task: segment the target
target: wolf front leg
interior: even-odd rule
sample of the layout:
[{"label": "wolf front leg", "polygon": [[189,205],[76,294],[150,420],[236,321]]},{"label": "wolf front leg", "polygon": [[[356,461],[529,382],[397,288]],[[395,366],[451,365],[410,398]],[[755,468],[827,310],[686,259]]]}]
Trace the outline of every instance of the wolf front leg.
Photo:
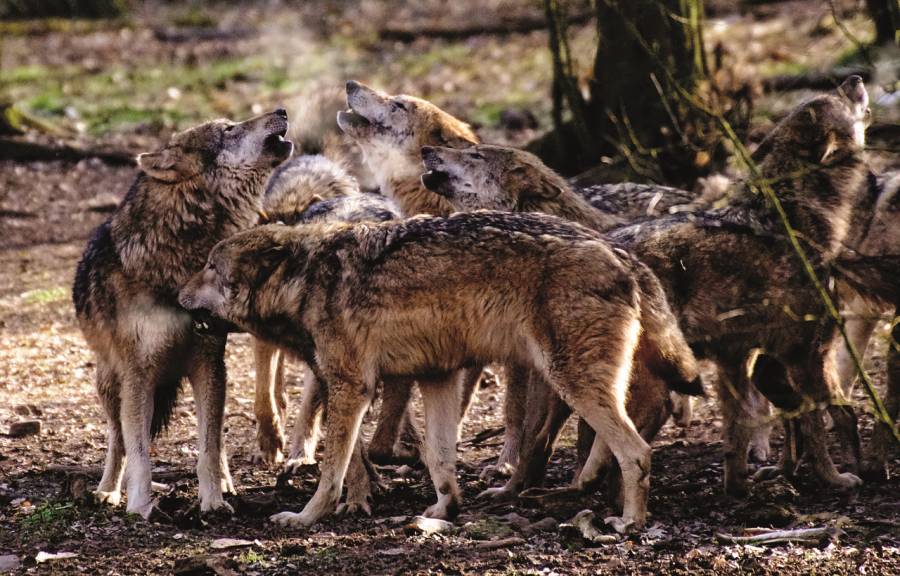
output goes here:
[{"label": "wolf front leg", "polygon": [[327,414],[325,420],[325,438],[323,458],[320,464],[320,477],[317,489],[313,497],[300,513],[282,512],[271,516],[270,520],[282,526],[299,528],[310,526],[326,515],[334,512],[339,501],[352,452],[358,438],[363,415],[371,401],[375,383],[366,384],[360,377],[338,376],[327,376]]},{"label": "wolf front leg", "polygon": [[198,449],[199,453],[197,467],[201,511],[206,512],[221,509],[233,512],[233,508],[223,499],[223,492],[234,492],[234,486],[228,468],[222,433],[226,392],[226,378],[224,361],[225,337],[216,335],[195,335],[193,353],[188,365],[188,377],[192,386],[196,405],[198,429]]},{"label": "wolf front leg", "polygon": [[283,385],[283,352],[276,346],[255,338],[254,349],[256,380],[254,410],[257,422],[258,460],[270,466],[279,464],[282,460],[285,446],[284,427],[281,392]]},{"label": "wolf front leg", "polygon": [[423,402],[426,431],[424,457],[439,500],[423,512],[426,517],[445,519],[456,517],[461,501],[460,493],[456,478],[457,427],[459,420],[459,400],[460,378],[466,378],[466,370],[461,370],[451,374],[448,378],[431,380],[420,380],[419,385]]}]

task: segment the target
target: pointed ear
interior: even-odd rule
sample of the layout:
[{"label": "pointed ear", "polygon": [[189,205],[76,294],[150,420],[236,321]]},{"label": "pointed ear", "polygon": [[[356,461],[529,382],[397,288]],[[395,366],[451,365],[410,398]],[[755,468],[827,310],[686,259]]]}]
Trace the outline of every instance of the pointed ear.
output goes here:
[{"label": "pointed ear", "polygon": [[137,158],[138,167],[151,178],[168,183],[176,183],[187,179],[197,174],[197,170],[192,168],[192,164],[186,154],[169,148],[165,148],[157,152],[140,154]]},{"label": "pointed ear", "polygon": [[564,190],[563,185],[554,178],[550,177],[546,174],[529,166],[516,166],[510,171],[509,176],[513,188],[519,190],[519,195],[520,199],[528,197],[534,198],[551,199],[558,197]]},{"label": "pointed ear", "polygon": [[825,141],[820,148],[822,152],[818,163],[824,165],[829,162],[832,156],[838,149],[838,138],[834,131],[828,131]]},{"label": "pointed ear", "polygon": [[436,127],[432,133],[432,140],[434,144],[454,148],[463,148],[478,144],[478,140],[474,135],[468,125],[462,122],[458,122],[452,126],[442,126]]}]

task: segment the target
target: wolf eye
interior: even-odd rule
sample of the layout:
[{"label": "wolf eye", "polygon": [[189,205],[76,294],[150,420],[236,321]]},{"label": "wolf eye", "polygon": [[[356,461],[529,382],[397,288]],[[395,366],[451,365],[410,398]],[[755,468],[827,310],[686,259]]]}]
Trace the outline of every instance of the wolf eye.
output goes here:
[{"label": "wolf eye", "polygon": [[395,110],[400,109],[398,110],[406,111],[407,110],[406,105],[399,101],[394,100],[396,101],[392,101],[392,106]]},{"label": "wolf eye", "polygon": [[233,131],[235,127],[234,125],[230,125],[226,127],[224,131],[225,133],[229,133]]},{"label": "wolf eye", "polygon": [[472,152],[470,155],[471,158],[478,160],[485,160],[484,156],[478,152]]}]

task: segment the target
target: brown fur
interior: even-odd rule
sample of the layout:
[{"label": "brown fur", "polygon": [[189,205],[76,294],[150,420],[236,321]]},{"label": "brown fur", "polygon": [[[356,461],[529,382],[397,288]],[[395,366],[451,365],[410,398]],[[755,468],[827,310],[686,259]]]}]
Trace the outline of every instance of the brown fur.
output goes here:
[{"label": "brown fur", "polygon": [[398,223],[316,226],[291,229],[267,226],[242,233],[220,244],[210,255],[210,265],[185,287],[178,301],[196,314],[211,314],[304,356],[328,388],[327,432],[321,479],[315,496],[301,514],[282,513],[272,518],[282,524],[309,525],[334,509],[362,416],[377,380],[414,377],[420,382],[426,414],[426,459],[439,501],[425,512],[428,516],[451,517],[460,503],[455,479],[456,389],[452,379],[461,367],[496,360],[529,367],[546,379],[599,433],[584,475],[595,472],[608,445],[622,467],[625,513],[614,525],[621,530],[644,524],[650,452],[623,409],[631,362],[640,335],[641,295],[635,276],[640,264],[624,252],[613,250],[590,230],[548,216],[484,212],[440,218],[416,218]]},{"label": "brown fur", "polygon": [[407,95],[388,95],[354,81],[349,81],[346,88],[349,111],[338,114],[338,124],[343,131],[356,141],[381,188],[381,192],[396,201],[404,215],[411,216],[418,214],[447,215],[453,210],[449,203],[424,189],[419,179],[421,164],[420,150],[422,146],[431,145],[462,147],[477,143],[478,139],[469,126],[426,100]]},{"label": "brown fur", "polygon": [[97,491],[99,499],[115,505],[120,501],[122,479],[127,455],[128,511],[147,517],[152,513],[149,442],[167,423],[183,377],[190,379],[197,407],[199,454],[200,511],[231,507],[223,500],[223,491],[234,492],[221,435],[225,398],[224,337],[192,332],[190,316],[175,302],[179,288],[205,264],[208,252],[217,241],[256,223],[263,187],[272,170],[289,156],[293,146],[281,138],[287,131],[287,114],[282,109],[238,124],[219,119],[175,135],[163,149],[137,157],[141,173],[112,217],[94,231],[77,270],[72,294],[79,324],[97,359],[97,389],[108,419],[109,431],[105,470]]},{"label": "brown fur", "polygon": [[[726,491],[738,493],[746,490],[747,419],[753,417],[741,407],[749,386],[746,360],[757,347],[783,366],[804,407],[798,424],[809,450],[816,474],[827,484],[846,489],[860,485],[856,475],[838,473],[825,447],[821,418],[815,409],[842,397],[833,369],[832,350],[835,332],[816,294],[798,266],[794,252],[780,233],[779,226],[762,202],[748,194],[728,208],[688,216],[671,216],[616,231],[612,237],[628,244],[660,276],[685,333],[696,352],[717,362],[726,428]],[[848,232],[848,220],[866,173],[861,144],[856,136],[858,115],[852,102],[838,96],[825,95],[803,103],[784,120],[770,137],[773,144],[760,169],[773,186],[822,275],[828,271],[824,266],[834,258]],[[793,463],[785,462],[785,472],[793,472]]]},{"label": "brown fur", "polygon": [[[564,180],[532,154],[509,147],[481,145],[465,149],[423,147],[422,154],[427,173],[422,176],[422,181],[428,189],[447,198],[458,210],[498,209],[516,212],[541,212],[558,216],[601,231],[621,222],[617,216],[598,211],[580,195],[572,191]],[[696,362],[677,326],[658,281],[649,270],[641,268],[638,275],[642,296],[642,320],[646,328],[639,343],[635,374],[630,387],[629,414],[635,422],[645,424],[647,429],[637,426],[645,440],[650,441],[670,414],[671,406],[667,384],[682,385],[697,378]],[[549,399],[550,392],[542,390],[540,381],[532,381],[528,387],[513,396],[521,407],[515,407],[514,413],[522,415],[529,412],[535,423],[527,426],[518,461],[523,463],[502,489],[487,491],[487,496],[506,498],[522,489],[541,482],[544,468],[561,427],[569,413],[564,404],[555,399]],[[507,417],[507,426],[524,427],[524,418],[516,422]],[[528,400],[532,408],[524,408],[527,394],[537,395],[534,400]],[[535,416],[536,412],[547,412],[541,419]],[[589,445],[594,437],[584,440]]]}]

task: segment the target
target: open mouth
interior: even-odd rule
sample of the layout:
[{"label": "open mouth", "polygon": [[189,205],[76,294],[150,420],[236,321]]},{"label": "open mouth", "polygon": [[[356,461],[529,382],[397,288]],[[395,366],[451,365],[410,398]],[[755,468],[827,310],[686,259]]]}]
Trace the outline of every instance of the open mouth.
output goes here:
[{"label": "open mouth", "polygon": [[422,184],[429,190],[447,197],[452,189],[450,185],[450,175],[446,172],[435,170],[430,170],[422,175],[421,178]]},{"label": "open mouth", "polygon": [[280,161],[285,159],[290,156],[293,150],[293,143],[285,138],[287,131],[287,125],[266,137],[263,144],[264,150],[274,155]]},{"label": "open mouth", "polygon": [[231,332],[239,332],[238,327],[228,321],[217,318],[208,310],[204,309],[196,309],[191,311],[192,325],[195,333],[203,335],[225,335]]},{"label": "open mouth", "polygon": [[359,129],[371,126],[371,122],[365,117],[351,109],[347,109],[349,110],[338,112],[337,119],[338,124],[342,131],[347,132],[352,132]]}]

